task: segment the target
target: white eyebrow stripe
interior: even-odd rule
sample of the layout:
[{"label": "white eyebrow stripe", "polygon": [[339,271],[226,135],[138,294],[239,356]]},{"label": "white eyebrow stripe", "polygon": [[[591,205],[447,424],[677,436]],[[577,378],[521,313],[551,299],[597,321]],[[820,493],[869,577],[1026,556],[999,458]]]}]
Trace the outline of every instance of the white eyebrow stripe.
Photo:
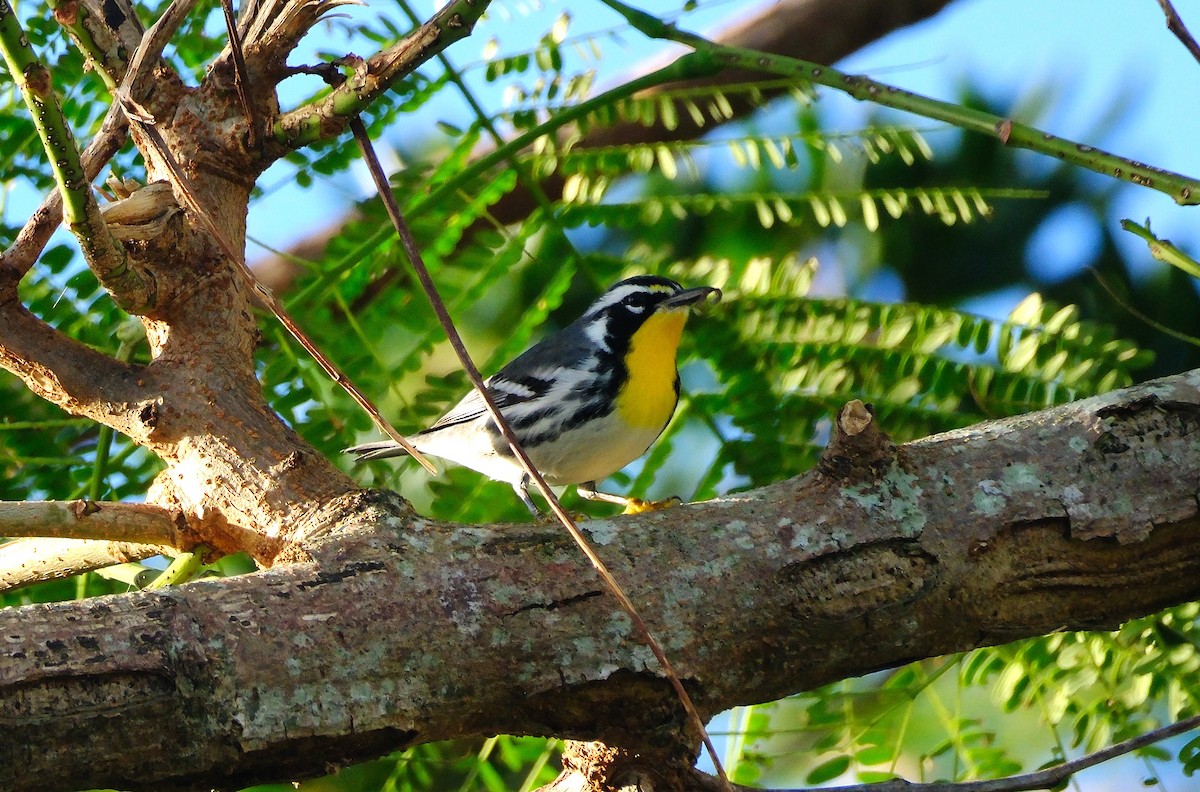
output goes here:
[{"label": "white eyebrow stripe", "polygon": [[649,285],[639,284],[631,284],[610,290],[596,300],[588,310],[587,314],[591,315],[624,301],[631,294],[647,291],[668,294],[673,294],[674,290],[667,286],[658,284]]},{"label": "white eyebrow stripe", "polygon": [[631,294],[641,289],[641,287],[635,286],[625,286],[620,288],[611,290],[603,295],[594,302],[587,312],[590,314],[597,313],[605,309],[623,301]]}]

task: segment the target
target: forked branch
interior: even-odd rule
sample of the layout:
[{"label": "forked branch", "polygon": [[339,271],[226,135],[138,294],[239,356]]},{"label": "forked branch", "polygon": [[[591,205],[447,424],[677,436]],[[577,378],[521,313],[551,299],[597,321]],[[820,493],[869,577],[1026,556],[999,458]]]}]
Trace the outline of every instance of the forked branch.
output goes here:
[{"label": "forked branch", "polygon": [[73,414],[87,416],[136,437],[142,427],[135,421],[139,403],[151,398],[141,391],[137,384],[135,367],[113,359],[61,333],[33,315],[21,304],[16,291],[18,277],[11,273],[7,276],[0,269],[0,325],[5,331],[0,337],[0,366],[19,377],[34,393]]},{"label": "forked branch", "polygon": [[274,126],[274,140],[288,148],[297,148],[339,134],[354,116],[361,112],[398,80],[447,47],[469,35],[491,0],[453,0],[441,8],[432,18],[404,39],[366,59],[358,62],[346,81],[319,100],[282,116]]},{"label": "forked branch", "polygon": [[89,267],[122,308],[131,313],[140,313],[154,304],[155,286],[151,275],[128,259],[123,248],[110,234],[82,164],[79,150],[54,90],[49,70],[35,56],[8,0],[0,0],[0,52],[30,111],[62,197],[64,219],[78,242]]}]

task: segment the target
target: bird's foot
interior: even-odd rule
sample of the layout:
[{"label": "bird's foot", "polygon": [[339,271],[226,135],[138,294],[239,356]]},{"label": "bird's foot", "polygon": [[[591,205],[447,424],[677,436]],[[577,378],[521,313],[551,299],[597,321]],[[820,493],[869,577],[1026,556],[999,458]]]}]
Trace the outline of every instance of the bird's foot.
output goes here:
[{"label": "bird's foot", "polygon": [[682,504],[682,499],[676,496],[657,501],[649,500],[645,500],[638,498],[627,498],[622,514],[638,514],[647,512],[656,511],[678,506]]}]

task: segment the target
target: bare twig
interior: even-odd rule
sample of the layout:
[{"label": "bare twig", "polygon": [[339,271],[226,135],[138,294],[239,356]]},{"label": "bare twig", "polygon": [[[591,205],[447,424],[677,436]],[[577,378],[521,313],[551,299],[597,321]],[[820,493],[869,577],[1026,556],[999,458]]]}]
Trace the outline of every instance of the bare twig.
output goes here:
[{"label": "bare twig", "polygon": [[198,0],[173,0],[170,6],[146,32],[132,58],[118,93],[134,100],[139,100],[141,93],[138,85],[158,61],[164,49]]},{"label": "bare twig", "polygon": [[1200,46],[1184,24],[1181,18],[1169,0],[1157,0],[1166,17],[1167,27],[1181,42],[1200,64]]},{"label": "bare twig", "polygon": [[[162,135],[140,107],[126,107],[126,112],[132,122],[138,125],[157,152],[166,166],[183,204],[211,237],[250,289],[322,368],[356,403],[370,415],[378,427],[399,444],[431,473],[436,473],[436,468],[422,455],[386,420],[375,406],[332,361],[328,359],[300,328],[273,294],[259,282],[245,265],[244,255],[235,250],[201,204],[189,179],[183,172]],[[125,101],[132,103],[127,96],[122,96]]]},{"label": "bare twig", "polygon": [[104,567],[141,560],[163,552],[163,546],[84,539],[40,539],[22,539],[0,545],[0,592],[42,581],[69,577]]},{"label": "bare twig", "polygon": [[629,598],[579,529],[528,456],[489,392],[438,292],[413,236],[404,218],[375,152],[366,127],[358,116],[353,116],[350,124],[381,198],[413,268],[465,372],[484,402],[492,419],[526,472],[559,520],[593,566],[624,612],[628,615],[644,643],[651,649],[683,706],[688,718],[698,730],[724,787],[732,792],[729,781],[702,719],[668,658]]},{"label": "bare twig", "polygon": [[[921,783],[898,779],[883,782],[822,788],[821,792],[1027,792],[1052,789],[1080,771],[1190,731],[1200,727],[1200,716],[1194,716],[1113,745],[1099,751],[1038,771],[1004,778],[973,781]],[[719,789],[715,779],[697,771],[695,777],[701,789],[714,790]],[[735,792],[762,792],[756,788],[735,785]],[[771,792],[808,792],[805,790],[774,790]]]},{"label": "bare twig", "polygon": [[255,147],[258,137],[258,118],[248,94],[249,74],[246,64],[242,45],[232,7],[232,0],[220,0],[225,20],[234,69],[234,83],[244,113],[248,122],[247,147]]},{"label": "bare twig", "polygon": [[1200,337],[1193,336],[1177,330],[1157,321],[1134,307],[1118,294],[1114,287],[1105,279],[1097,269],[1090,267],[1088,269],[1098,283],[1116,304],[1135,318],[1159,332],[1200,348]]},{"label": "bare twig", "polygon": [[191,545],[186,534],[186,530],[171,512],[159,506],[148,504],[77,500],[73,501],[42,501],[0,502],[0,537],[36,537],[93,539],[161,545],[185,549]]},{"label": "bare twig", "polygon": [[[29,271],[62,220],[62,196],[56,187],[45,199],[40,206],[30,217],[10,247],[0,254],[0,268],[10,268],[22,276]],[[98,131],[81,156],[85,177],[89,183],[95,179],[101,170],[121,148],[127,137],[128,126],[124,113],[114,104],[109,110]]]},{"label": "bare twig", "polygon": [[87,416],[135,438],[144,429],[136,419],[137,410],[113,411],[113,404],[143,405],[148,395],[138,386],[134,367],[116,360],[62,333],[28,311],[16,295],[17,278],[0,269],[0,363],[0,367],[16,375],[37,395],[73,414]]}]

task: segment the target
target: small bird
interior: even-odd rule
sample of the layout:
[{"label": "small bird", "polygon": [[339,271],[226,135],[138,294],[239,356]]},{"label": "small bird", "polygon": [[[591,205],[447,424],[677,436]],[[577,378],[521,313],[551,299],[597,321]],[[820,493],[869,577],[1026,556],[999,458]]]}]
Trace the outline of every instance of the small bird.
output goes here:
[{"label": "small bird", "polygon": [[[534,465],[551,485],[576,485],[581,497],[626,505],[630,499],[596,491],[596,484],[643,454],[664,430],[676,407],[680,390],[676,353],[690,307],[712,296],[719,302],[722,292],[713,287],[686,288],[667,278],[645,275],[628,278],[607,289],[575,322],[535,344],[484,382]],[[430,427],[406,438],[421,453],[444,458],[511,485],[519,498],[535,516],[540,513],[528,494],[530,479],[494,423],[479,392],[473,390]],[[360,461],[406,455],[400,444],[390,440],[359,445],[346,449]]]}]

